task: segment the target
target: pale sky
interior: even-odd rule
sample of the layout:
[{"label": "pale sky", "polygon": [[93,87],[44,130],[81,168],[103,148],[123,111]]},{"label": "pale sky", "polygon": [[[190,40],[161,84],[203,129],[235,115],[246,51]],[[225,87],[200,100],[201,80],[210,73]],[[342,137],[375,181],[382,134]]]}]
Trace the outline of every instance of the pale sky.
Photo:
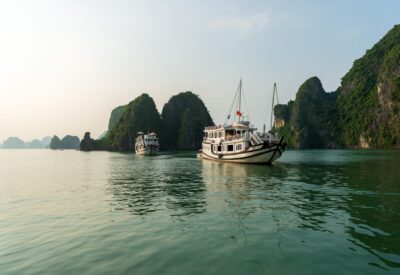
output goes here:
[{"label": "pale sky", "polygon": [[155,99],[159,112],[172,95],[189,90],[201,96],[217,124],[223,123],[240,78],[242,78],[251,120],[260,128],[269,115],[273,83],[277,82],[280,101],[284,103],[294,98],[298,88],[305,80],[314,75],[319,77],[327,91],[336,90],[342,77],[350,68],[354,60],[359,58],[396,24],[400,23],[400,1],[347,1],[217,1],[167,1],[134,1],[104,0],[36,1],[0,0],[0,142],[10,136],[17,136],[25,140],[56,134],[61,137],[67,134],[78,135],[81,139],[85,131],[90,131],[95,138],[106,129],[111,110],[117,106],[127,103],[145,91]]}]

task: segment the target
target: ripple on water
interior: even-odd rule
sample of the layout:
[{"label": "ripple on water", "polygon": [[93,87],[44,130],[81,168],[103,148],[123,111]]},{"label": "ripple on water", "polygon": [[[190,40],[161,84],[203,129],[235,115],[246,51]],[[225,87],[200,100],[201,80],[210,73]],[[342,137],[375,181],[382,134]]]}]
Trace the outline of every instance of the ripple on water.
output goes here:
[{"label": "ripple on water", "polygon": [[5,274],[81,273],[96,274],[122,273],[169,274],[338,274],[397,274],[400,269],[400,224],[400,187],[398,183],[400,154],[392,151],[333,151],[327,150],[289,151],[273,166],[250,166],[201,161],[194,158],[194,153],[176,154],[140,159],[132,155],[102,152],[85,153],[77,152],[39,150],[0,152],[0,160],[2,164],[0,189],[0,270]]}]

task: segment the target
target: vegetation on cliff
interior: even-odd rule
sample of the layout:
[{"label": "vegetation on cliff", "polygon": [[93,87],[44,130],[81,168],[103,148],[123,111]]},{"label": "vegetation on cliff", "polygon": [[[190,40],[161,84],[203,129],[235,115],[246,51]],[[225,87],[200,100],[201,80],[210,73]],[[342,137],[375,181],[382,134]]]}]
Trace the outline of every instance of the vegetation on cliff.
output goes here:
[{"label": "vegetation on cliff", "polygon": [[123,105],[123,106],[116,107],[116,108],[112,110],[109,121],[108,126],[108,132],[110,132],[115,126],[119,121],[119,119],[120,119],[127,108],[127,105]]},{"label": "vegetation on cliff", "polygon": [[279,105],[275,107],[274,113],[278,120],[277,127],[279,132],[285,136],[290,147],[297,148],[328,148],[332,147],[367,148],[400,148],[400,93],[400,25],[397,25],[390,31],[371,49],[361,58],[355,61],[352,68],[343,78],[340,87],[334,93],[325,93],[319,80],[315,77],[308,80],[299,88],[295,101],[285,105]]},{"label": "vegetation on cliff", "polygon": [[105,136],[99,140],[95,140],[90,137],[90,133],[86,133],[81,143],[80,147],[82,151],[100,150],[123,151],[133,151],[136,136],[139,131],[146,132],[156,132],[160,139],[161,149],[176,150],[194,150],[201,147],[202,136],[204,127],[213,124],[212,120],[207,109],[201,99],[196,95],[191,92],[185,92],[174,96],[165,104],[162,113],[162,117],[158,112],[156,106],[152,98],[147,94],[143,94],[128,104],[114,109],[110,117],[109,126],[109,130]]},{"label": "vegetation on cliff", "polygon": [[189,91],[173,96],[164,106],[162,112],[162,120],[164,128],[161,141],[164,148],[168,149],[193,150],[200,148],[201,145],[204,127],[213,125],[212,119],[206,107],[201,99],[196,95]]},{"label": "vegetation on cliff", "polygon": [[377,148],[400,147],[400,100],[400,25],[396,25],[393,29],[388,32],[372,49],[368,50],[362,58],[355,61],[353,66],[349,72],[343,77],[338,93],[339,124],[341,132],[340,140],[344,145],[354,147],[375,147]]},{"label": "vegetation on cliff", "polygon": [[86,151],[103,150],[103,149],[105,146],[104,142],[106,141],[105,138],[104,138],[97,140],[92,139],[90,135],[90,132],[86,132],[83,139],[81,140],[80,145],[80,150],[82,151]]},{"label": "vegetation on cliff", "polygon": [[153,99],[147,94],[143,94],[138,97],[127,105],[121,117],[120,117],[115,125],[111,125],[111,129],[103,139],[99,142],[101,149],[116,151],[132,151],[134,148],[135,138],[138,131],[149,132],[154,131],[159,132],[161,129],[161,119]]},{"label": "vegetation on cliff", "polygon": [[276,119],[285,121],[280,134],[284,135],[289,146],[293,148],[330,148],[337,147],[336,136],[338,135],[336,122],[337,113],[335,101],[336,101],[336,93],[328,93],[323,89],[321,81],[316,77],[312,77],[302,84],[297,92],[295,102],[291,101],[288,105],[277,105],[274,111]]}]

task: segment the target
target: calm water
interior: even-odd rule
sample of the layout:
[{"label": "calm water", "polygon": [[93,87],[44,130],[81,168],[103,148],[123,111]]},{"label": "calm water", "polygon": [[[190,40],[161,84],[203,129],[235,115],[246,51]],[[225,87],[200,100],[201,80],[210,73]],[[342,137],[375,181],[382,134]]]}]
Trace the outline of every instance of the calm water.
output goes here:
[{"label": "calm water", "polygon": [[400,152],[388,151],[289,151],[273,166],[246,166],[197,160],[193,154],[168,155],[141,159],[135,155],[101,152],[83,153],[76,151],[25,150],[0,150],[0,274],[205,274],[400,274]]}]

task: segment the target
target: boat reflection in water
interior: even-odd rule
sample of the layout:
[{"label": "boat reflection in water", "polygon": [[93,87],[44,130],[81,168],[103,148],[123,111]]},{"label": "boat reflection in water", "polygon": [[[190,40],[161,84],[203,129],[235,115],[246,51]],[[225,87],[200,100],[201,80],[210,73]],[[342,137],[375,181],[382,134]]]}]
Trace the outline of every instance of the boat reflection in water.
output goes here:
[{"label": "boat reflection in water", "polygon": [[[393,173],[400,164],[400,158],[375,161],[379,154],[374,154],[374,158],[369,159],[365,152],[357,153],[345,151],[289,151],[282,160],[269,167],[258,165],[245,165],[196,159],[190,154],[163,156],[139,161],[126,155],[112,159],[108,190],[114,198],[111,202],[113,209],[127,211],[136,216],[151,218],[151,228],[161,227],[190,230],[187,237],[191,239],[201,238],[200,244],[209,241],[219,243],[219,247],[234,249],[238,247],[253,251],[261,244],[268,249],[268,253],[284,259],[287,251],[313,251],[317,260],[353,257],[351,263],[342,263],[342,267],[351,270],[363,269],[367,262],[379,270],[400,268],[400,238],[398,234],[400,227],[395,221],[400,220],[400,208],[399,202],[400,187]],[[145,223],[137,224],[139,229],[148,230]],[[230,248],[231,242],[236,246]],[[384,151],[385,156],[390,154]]]},{"label": "boat reflection in water", "polygon": [[177,168],[176,161],[167,156],[161,156],[158,158],[149,158],[129,161],[113,162],[110,175],[108,191],[112,193],[118,203],[115,208],[119,210],[125,209],[136,215],[145,215],[153,212],[160,211],[165,212],[169,215],[174,216],[183,216],[197,213],[201,213],[205,211],[205,187],[199,171],[193,171],[194,167],[185,167],[191,165],[190,161],[183,163]]}]

